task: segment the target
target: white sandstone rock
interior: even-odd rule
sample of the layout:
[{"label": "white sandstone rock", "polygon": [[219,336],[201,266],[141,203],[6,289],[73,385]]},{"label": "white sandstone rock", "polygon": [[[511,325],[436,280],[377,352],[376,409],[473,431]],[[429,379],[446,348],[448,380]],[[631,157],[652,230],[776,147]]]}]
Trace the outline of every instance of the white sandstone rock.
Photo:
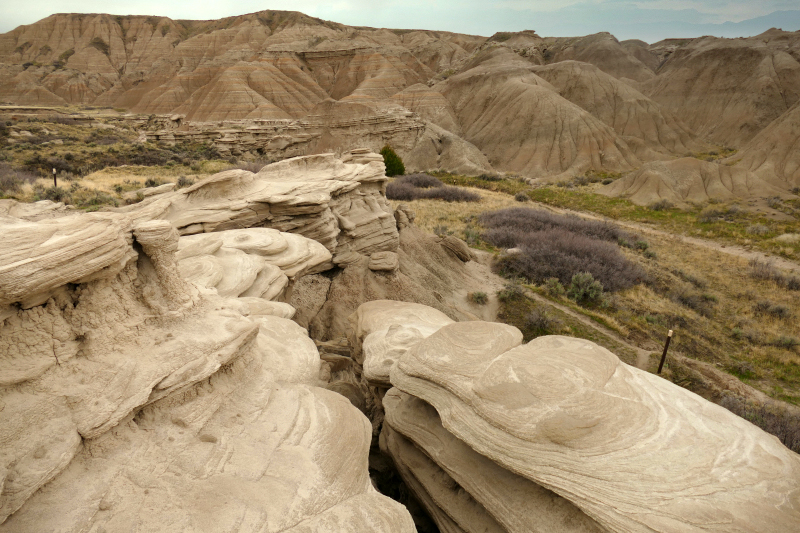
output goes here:
[{"label": "white sandstone rock", "polygon": [[791,531],[800,528],[800,458],[770,435],[732,413],[654,375],[623,364],[614,354],[586,340],[556,336],[541,337],[521,347],[521,334],[508,326],[486,323],[459,323],[446,326],[410,349],[392,369],[391,380],[396,387],[431,404],[439,412],[444,427],[478,453],[568,499],[607,529],[620,532]]},{"label": "white sandstone rock", "polygon": [[605,530],[569,501],[527,479],[517,475],[478,453],[443,428],[438,414],[435,409],[421,400],[393,388],[384,396],[382,404],[385,410],[385,427],[390,427],[404,436],[418,447],[440,468],[475,499],[508,533],[540,533],[551,532],[568,533],[601,532]]}]

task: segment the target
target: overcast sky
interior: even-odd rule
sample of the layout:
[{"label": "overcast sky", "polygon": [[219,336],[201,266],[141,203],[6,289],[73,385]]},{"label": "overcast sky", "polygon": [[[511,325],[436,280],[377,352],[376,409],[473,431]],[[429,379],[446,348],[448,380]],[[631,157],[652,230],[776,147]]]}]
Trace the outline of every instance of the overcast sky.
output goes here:
[{"label": "overcast sky", "polygon": [[[758,34],[774,25],[788,31],[800,30],[800,7],[797,0],[607,0],[509,0],[502,1],[466,0],[329,0],[324,2],[312,0],[228,0],[206,3],[193,0],[27,0],[23,1],[1,0],[0,5],[0,33],[7,32],[20,25],[33,23],[54,13],[66,12],[156,15],[179,19],[213,19],[270,9],[298,10],[313,16],[346,24],[379,27],[447,30],[488,36],[500,31],[518,31],[529,28],[544,36],[571,36],[610,31],[620,39],[636,38],[651,42],[667,37],[690,37],[703,35],[744,36]],[[771,12],[794,11],[767,17]]]}]

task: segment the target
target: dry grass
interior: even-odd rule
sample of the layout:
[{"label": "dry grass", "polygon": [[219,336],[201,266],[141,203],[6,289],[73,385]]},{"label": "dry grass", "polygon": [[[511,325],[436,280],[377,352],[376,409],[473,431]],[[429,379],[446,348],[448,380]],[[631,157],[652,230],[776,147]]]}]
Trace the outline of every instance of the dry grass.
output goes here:
[{"label": "dry grass", "polygon": [[436,227],[446,226],[448,231],[461,238],[465,238],[465,228],[477,228],[477,217],[484,212],[502,209],[509,207],[518,207],[519,203],[515,201],[513,196],[507,194],[485,190],[475,190],[481,197],[480,201],[464,203],[450,203],[439,200],[424,199],[409,201],[389,201],[394,209],[401,204],[409,205],[417,214],[415,224],[429,232],[433,232]]}]

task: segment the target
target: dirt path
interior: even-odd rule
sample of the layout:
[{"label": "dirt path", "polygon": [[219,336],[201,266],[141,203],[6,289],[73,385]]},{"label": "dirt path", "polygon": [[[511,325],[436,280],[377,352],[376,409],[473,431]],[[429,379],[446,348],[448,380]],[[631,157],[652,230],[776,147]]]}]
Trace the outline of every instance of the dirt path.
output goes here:
[{"label": "dirt path", "polygon": [[677,239],[685,243],[749,260],[754,259],[770,262],[777,267],[789,271],[800,272],[800,263],[787,259],[762,252],[748,249],[737,245],[728,245],[709,240],[677,234],[657,229],[641,223],[632,222],[613,219],[593,213],[560,208],[537,202],[530,202],[536,206],[554,212],[562,214],[572,214],[587,219],[606,221],[617,225],[635,230],[642,233]]},{"label": "dirt path", "polygon": [[649,364],[649,357],[651,352],[631,344],[616,332],[596,322],[566,306],[550,300],[538,294],[526,289],[527,296],[542,304],[551,306],[566,314],[590,328],[608,337],[636,354],[636,367],[647,371]]}]

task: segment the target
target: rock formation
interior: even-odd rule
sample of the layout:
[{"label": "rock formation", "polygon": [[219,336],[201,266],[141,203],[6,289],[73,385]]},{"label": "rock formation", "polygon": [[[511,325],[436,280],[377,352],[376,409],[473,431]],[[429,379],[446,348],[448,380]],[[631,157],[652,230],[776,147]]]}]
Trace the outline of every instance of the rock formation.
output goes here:
[{"label": "rock formation", "polygon": [[708,162],[693,158],[682,158],[671,161],[658,161],[645,164],[639,169],[601,188],[596,192],[609,196],[626,198],[639,205],[648,205],[661,200],[666,200],[678,206],[685,207],[689,204],[699,204],[712,199],[722,201],[738,200],[755,197],[788,196],[785,188],[777,187],[762,177],[739,166],[729,166],[713,162]]},{"label": "rock formation", "polygon": [[[288,319],[295,313],[289,304],[269,299],[291,297],[283,289],[309,274],[333,267],[331,252],[321,243],[298,234],[251,226],[274,220],[308,229],[306,214],[328,211],[337,231],[317,234],[330,247],[345,246],[348,254],[369,256],[371,247],[398,247],[396,220],[388,206],[386,216],[355,216],[371,209],[381,211],[383,166],[372,153],[349,154],[347,163],[329,156],[278,164],[260,175],[211,176],[189,191],[167,192],[115,213],[77,214],[45,202],[23,207],[4,201],[0,224],[0,314],[0,374],[4,388],[0,395],[0,522],[0,531],[123,529],[198,531],[414,531],[408,511],[373,490],[368,474],[367,458],[372,438],[371,424],[345,397],[319,388],[321,367],[319,351],[304,329]],[[266,201],[254,219],[242,215],[251,194]],[[180,213],[200,222],[173,225]],[[386,233],[379,221],[385,218],[394,232]],[[375,258],[384,265],[389,250]]]},{"label": "rock formation", "polygon": [[298,278],[306,273],[313,273],[316,268],[329,266],[332,257],[329,251],[319,243],[298,235],[284,233],[266,228],[251,228],[187,236],[180,238],[177,257],[179,270],[183,278],[208,288],[215,288],[220,295],[226,297],[251,297],[273,300],[282,295],[290,279]]},{"label": "rock formation", "polygon": [[[523,346],[521,333],[511,326],[485,322],[461,322],[445,325],[414,344],[407,342],[389,373],[393,388],[383,398],[386,418],[381,439],[383,449],[392,456],[410,489],[415,492],[442,529],[467,532],[480,523],[485,530],[529,531],[756,531],[795,530],[800,524],[800,458],[772,436],[721,408],[656,376],[621,363],[615,355],[587,340],[556,336],[540,337]],[[379,323],[386,310],[377,301],[359,310],[359,324],[369,325],[372,312]],[[383,343],[384,353],[393,354],[395,344]]]},{"label": "rock formation", "polygon": [[261,226],[299,234],[323,244],[333,255],[333,263],[338,262],[340,257],[349,253],[369,254],[376,251],[394,251],[398,245],[398,235],[392,211],[382,191],[387,180],[381,156],[365,150],[356,150],[339,159],[331,154],[288,159],[265,167],[255,174],[244,170],[231,170],[222,172],[182,190],[150,197],[138,204],[117,209],[137,219],[168,219],[182,235]]},{"label": "rock formation", "polygon": [[472,496],[478,504],[502,526],[502,531],[515,532],[562,531],[599,532],[603,530],[599,525],[567,500],[531,481],[505,469],[493,461],[475,451],[444,428],[435,409],[423,401],[393,388],[382,398],[386,414],[387,437],[393,432],[399,432],[413,444],[405,448],[418,448],[417,453],[429,457],[427,466],[431,473],[449,477],[455,486]]}]

